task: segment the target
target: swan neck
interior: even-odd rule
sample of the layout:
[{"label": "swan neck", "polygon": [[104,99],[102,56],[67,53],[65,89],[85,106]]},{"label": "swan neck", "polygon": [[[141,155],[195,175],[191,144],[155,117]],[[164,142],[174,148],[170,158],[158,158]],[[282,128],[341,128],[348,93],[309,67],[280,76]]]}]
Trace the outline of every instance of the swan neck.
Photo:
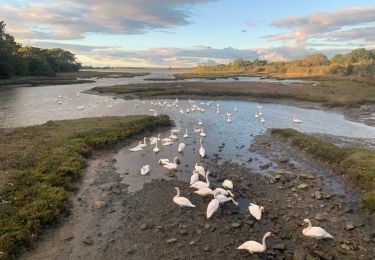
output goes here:
[{"label": "swan neck", "polygon": [[266,249],[266,240],[268,236],[269,235],[265,234],[262,240],[262,245],[264,249],[265,251]]},{"label": "swan neck", "polygon": [[175,197],[176,197],[176,198],[180,196],[180,192],[179,188],[175,189],[177,190],[177,193]]}]

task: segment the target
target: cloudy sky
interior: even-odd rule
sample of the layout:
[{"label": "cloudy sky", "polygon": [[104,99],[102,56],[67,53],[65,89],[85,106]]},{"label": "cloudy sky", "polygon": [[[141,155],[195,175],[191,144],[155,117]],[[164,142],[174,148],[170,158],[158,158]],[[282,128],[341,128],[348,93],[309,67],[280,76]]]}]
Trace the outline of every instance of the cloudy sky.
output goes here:
[{"label": "cloudy sky", "polygon": [[251,59],[260,58],[270,60],[285,60],[302,57],[307,54],[321,52],[329,56],[338,52],[346,52],[354,48],[375,48],[375,0],[193,0],[0,0],[0,20],[6,20],[8,32],[15,36],[16,40],[24,44],[48,48],[59,47],[76,53],[79,60],[85,65],[138,66],[194,66],[198,64],[208,64],[225,63],[237,58]]}]

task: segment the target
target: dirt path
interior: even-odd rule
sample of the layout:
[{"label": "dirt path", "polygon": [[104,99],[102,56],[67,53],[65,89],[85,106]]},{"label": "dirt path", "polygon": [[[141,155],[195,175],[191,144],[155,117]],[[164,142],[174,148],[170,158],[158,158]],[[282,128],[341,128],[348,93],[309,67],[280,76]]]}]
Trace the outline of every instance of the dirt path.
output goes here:
[{"label": "dirt path", "polygon": [[[266,156],[278,170],[272,172],[268,177],[257,174],[242,166],[230,163],[217,165],[214,158],[204,161],[213,173],[211,180],[216,187],[227,177],[235,183],[234,192],[240,207],[230,204],[225,205],[207,221],[205,214],[207,205],[212,198],[202,198],[193,193],[186,183],[173,178],[169,180],[155,180],[146,184],[143,189],[130,194],[113,167],[115,163],[112,155],[103,155],[91,161],[79,192],[72,198],[73,204],[72,214],[59,226],[47,231],[36,248],[22,255],[20,259],[375,259],[375,224],[358,205],[358,199],[355,193],[347,189],[338,178],[286,145],[265,135],[257,137],[251,149]],[[267,241],[268,248],[265,254],[254,256],[236,249],[239,245],[248,240],[260,240],[264,233],[270,230],[276,233],[276,238],[272,238]],[[330,241],[317,241],[305,238],[302,234],[302,222],[304,218],[310,218],[314,224],[324,228],[336,238]],[[175,186],[180,186],[182,195],[188,198],[198,207],[179,209],[172,201]],[[249,215],[247,208],[249,201],[263,205],[266,209],[263,219],[259,222]],[[269,168],[263,166],[263,172],[266,176]],[[175,174],[181,174],[182,166]]]}]

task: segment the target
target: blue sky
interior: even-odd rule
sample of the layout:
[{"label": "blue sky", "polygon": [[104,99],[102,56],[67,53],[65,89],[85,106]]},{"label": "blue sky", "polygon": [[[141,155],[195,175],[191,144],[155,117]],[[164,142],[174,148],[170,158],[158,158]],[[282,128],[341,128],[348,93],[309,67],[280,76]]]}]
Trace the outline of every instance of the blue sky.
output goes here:
[{"label": "blue sky", "polygon": [[373,48],[375,44],[375,1],[363,0],[293,0],[289,1],[271,0],[258,1],[246,0],[111,0],[64,0],[0,1],[0,15],[8,25],[8,29],[20,43],[49,48],[58,47],[71,50],[84,64],[95,65],[134,66],[193,66],[197,64],[206,64],[225,63],[236,58],[279,60],[286,60],[321,51],[327,55],[337,52],[345,52],[358,47]]}]

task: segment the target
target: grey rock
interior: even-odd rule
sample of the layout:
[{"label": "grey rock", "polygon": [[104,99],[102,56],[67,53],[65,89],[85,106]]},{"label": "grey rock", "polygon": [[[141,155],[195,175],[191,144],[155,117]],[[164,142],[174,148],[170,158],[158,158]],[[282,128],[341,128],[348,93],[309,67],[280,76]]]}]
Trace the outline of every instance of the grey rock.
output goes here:
[{"label": "grey rock", "polygon": [[296,187],[299,189],[305,189],[309,187],[309,185],[305,183],[303,183],[299,185]]},{"label": "grey rock", "polygon": [[167,244],[171,244],[177,242],[177,239],[175,238],[171,238],[165,241]]},{"label": "grey rock", "polygon": [[83,241],[84,244],[88,245],[92,245],[93,243],[93,241],[90,236],[86,236],[84,240]]},{"label": "grey rock", "polygon": [[354,225],[351,223],[349,223],[345,225],[345,230],[349,231],[350,230],[354,229]]},{"label": "grey rock", "polygon": [[101,208],[105,207],[106,205],[106,203],[105,202],[100,200],[96,200],[95,202],[94,200],[94,205],[93,206],[98,209]]},{"label": "grey rock", "polygon": [[325,220],[325,216],[321,213],[317,213],[315,216],[315,219],[319,221],[324,221]]},{"label": "grey rock", "polygon": [[322,194],[320,191],[316,191],[314,194],[314,198],[318,200],[319,200],[323,199],[323,195]]}]

